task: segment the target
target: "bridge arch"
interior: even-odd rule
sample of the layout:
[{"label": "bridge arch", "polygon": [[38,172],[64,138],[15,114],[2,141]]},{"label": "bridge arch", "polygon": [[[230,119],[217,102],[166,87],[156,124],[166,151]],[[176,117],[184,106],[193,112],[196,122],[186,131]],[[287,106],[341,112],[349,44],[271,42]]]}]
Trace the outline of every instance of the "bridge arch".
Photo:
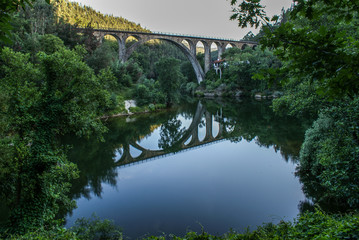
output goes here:
[{"label": "bridge arch", "polygon": [[210,45],[211,59],[212,61],[213,56],[214,58],[213,52],[217,51],[217,57],[215,58],[219,59],[218,52],[219,47],[217,46],[219,45],[218,42],[211,42]]},{"label": "bridge arch", "polygon": [[217,41],[213,41],[215,42],[212,42],[211,47],[212,50],[213,43],[216,47],[218,52],[217,55],[217,59],[221,59],[222,57],[223,52],[225,51],[225,46],[226,48],[225,44]]},{"label": "bridge arch", "polygon": [[140,36],[135,34],[131,34],[131,35],[126,36],[126,41],[130,41],[132,39],[136,39],[134,40],[140,41],[141,39],[141,37]]},{"label": "bridge arch", "polygon": [[108,36],[110,36],[110,38],[112,38],[116,40],[117,41],[119,41],[119,37],[115,34],[107,33],[109,34],[104,34],[99,37],[101,38],[100,41],[102,43],[104,39]]},{"label": "bridge arch", "polygon": [[241,46],[241,50],[243,50],[248,47],[250,47],[246,44],[244,44]]},{"label": "bridge arch", "polygon": [[201,39],[196,41],[196,54],[197,52],[197,48],[203,46],[204,52],[204,73],[206,73],[210,70],[211,58],[211,49],[210,51],[211,46],[211,42],[209,42]]},{"label": "bridge arch", "polygon": [[233,48],[236,46],[234,46],[230,43],[228,43],[225,45],[225,49]]},{"label": "bridge arch", "polygon": [[196,49],[195,45],[193,41],[189,39],[184,39],[180,42],[184,45],[193,53],[193,50],[195,53]]},{"label": "bridge arch", "polygon": [[[126,51],[126,53],[123,59],[120,59],[124,62],[127,61],[133,52],[142,44],[151,40],[163,40],[171,43],[178,47],[185,55],[187,57],[191,64],[195,72],[197,79],[199,83],[204,80],[205,73],[204,72],[202,68],[196,58],[196,55],[193,55],[193,50],[188,48],[185,44],[182,43],[182,38],[180,41],[178,40],[167,38],[157,37],[153,37],[155,38],[143,38],[139,39],[136,43],[132,44]],[[192,41],[189,42],[186,40],[190,45]]]},{"label": "bridge arch", "polygon": [[141,40],[141,37],[134,35],[129,35],[123,38],[125,38],[124,40],[126,47],[127,48],[139,41]]}]

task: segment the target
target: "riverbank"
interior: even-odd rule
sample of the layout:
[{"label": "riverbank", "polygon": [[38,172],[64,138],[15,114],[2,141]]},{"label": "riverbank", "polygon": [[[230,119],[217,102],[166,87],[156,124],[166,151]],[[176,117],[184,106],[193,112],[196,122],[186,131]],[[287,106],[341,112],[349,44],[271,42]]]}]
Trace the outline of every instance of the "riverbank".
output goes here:
[{"label": "riverbank", "polygon": [[106,115],[102,116],[100,119],[105,119],[119,117],[130,116],[138,114],[142,114],[155,112],[167,109],[165,104],[151,104],[143,106],[137,106],[136,101],[134,100],[125,100],[124,103],[124,111],[119,113]]},{"label": "riverbank", "polygon": [[[267,223],[250,232],[249,228],[243,232],[239,232],[232,230],[221,235],[212,235],[202,229],[200,233],[193,231],[189,231],[183,236],[179,236],[172,234],[163,233],[159,236],[145,236],[137,239],[165,240],[163,239],[184,240],[196,240],[200,239],[205,240],[215,239],[220,240],[246,239],[253,240],[286,239],[358,239],[359,233],[359,220],[358,215],[353,214],[347,215],[329,215],[316,209],[316,212],[306,212],[293,222],[281,221],[279,224]],[[64,228],[57,224],[51,225],[46,229],[42,228],[24,235],[15,235],[5,238],[13,240],[21,239],[25,240],[30,239],[61,239],[76,240],[109,239],[129,239],[124,235],[119,226],[117,226],[110,220],[101,220],[97,217],[90,219],[81,219],[75,227],[68,229]]]},{"label": "riverbank", "polygon": [[232,90],[227,90],[227,88],[225,84],[223,84],[218,87],[212,90],[211,90],[204,88],[199,87],[196,91],[195,94],[196,97],[213,98],[219,97],[230,98],[234,98],[251,97],[257,99],[274,99],[279,97],[283,95],[283,92],[279,91],[272,91],[268,90],[262,91],[254,90],[250,92],[241,90],[240,89]]}]

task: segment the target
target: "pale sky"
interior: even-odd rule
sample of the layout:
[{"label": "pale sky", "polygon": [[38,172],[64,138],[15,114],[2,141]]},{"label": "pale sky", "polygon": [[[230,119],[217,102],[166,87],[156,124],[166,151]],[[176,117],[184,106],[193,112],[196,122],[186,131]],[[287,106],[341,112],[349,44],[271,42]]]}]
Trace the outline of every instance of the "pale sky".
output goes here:
[{"label": "pale sky", "polygon": [[[131,21],[141,24],[141,26],[153,31],[205,36],[214,37],[240,39],[249,31],[258,32],[252,29],[240,29],[236,21],[230,21],[229,19],[231,12],[230,0],[138,0],[70,0],[78,2],[91,7],[98,11],[107,14],[111,14],[115,16],[121,16]],[[261,0],[266,7],[266,10],[269,16],[280,13],[283,7],[286,9],[290,7],[292,0]]]}]

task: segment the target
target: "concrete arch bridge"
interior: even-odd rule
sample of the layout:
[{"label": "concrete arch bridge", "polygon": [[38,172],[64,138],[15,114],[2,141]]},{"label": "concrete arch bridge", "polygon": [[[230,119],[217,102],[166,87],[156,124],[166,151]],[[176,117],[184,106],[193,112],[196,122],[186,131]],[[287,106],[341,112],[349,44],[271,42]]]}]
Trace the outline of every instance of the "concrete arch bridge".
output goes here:
[{"label": "concrete arch bridge", "polygon": [[[205,37],[197,36],[174,34],[166,33],[134,32],[109,29],[93,29],[94,34],[101,42],[105,35],[109,35],[115,37],[119,45],[119,58],[121,62],[126,62],[135,49],[140,45],[151,40],[164,40],[172,43],[178,47],[187,57],[191,63],[196,74],[198,82],[204,80],[205,73],[210,70],[211,64],[211,47],[213,43],[217,46],[218,52],[218,59],[220,59],[227,46],[229,46],[243,49],[245,46],[254,47],[258,44],[256,42],[240,40]],[[204,61],[205,59],[204,70],[196,59],[196,46],[200,41],[204,47]],[[126,40],[131,37],[135,38],[137,41],[126,49]],[[78,28],[80,33],[86,29]]]},{"label": "concrete arch bridge", "polygon": [[[197,106],[196,112],[190,125],[179,140],[173,146],[176,150],[175,152],[171,152],[164,150],[153,150],[147,149],[141,146],[135,141],[128,143],[123,145],[122,149],[122,154],[120,158],[114,163],[120,167],[128,166],[145,162],[153,160],[186,151],[193,150],[199,148],[204,147],[208,145],[227,140],[227,137],[230,132],[234,131],[234,129],[228,129],[221,123],[223,119],[220,113],[214,116],[206,110],[204,106],[199,102]],[[199,136],[198,128],[200,124],[203,124],[202,120],[204,115],[205,119],[206,132],[205,137],[200,141]],[[219,123],[219,128],[218,132],[216,136],[213,135],[213,118]],[[132,156],[130,150],[130,146],[142,152],[136,157]]]}]

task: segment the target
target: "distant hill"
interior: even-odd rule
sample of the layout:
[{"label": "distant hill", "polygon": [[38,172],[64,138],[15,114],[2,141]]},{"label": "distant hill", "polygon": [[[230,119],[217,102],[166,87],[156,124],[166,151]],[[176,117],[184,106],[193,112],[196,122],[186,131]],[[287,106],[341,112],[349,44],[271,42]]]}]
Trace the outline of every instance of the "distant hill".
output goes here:
[{"label": "distant hill", "polygon": [[57,17],[62,18],[66,22],[81,27],[85,27],[90,26],[93,28],[110,28],[130,31],[151,32],[146,29],[141,27],[140,25],[130,21],[122,17],[116,17],[111,15],[103,14],[99,12],[88,6],[84,6],[76,2],[71,2],[67,0],[51,0],[51,2],[54,6]]}]

